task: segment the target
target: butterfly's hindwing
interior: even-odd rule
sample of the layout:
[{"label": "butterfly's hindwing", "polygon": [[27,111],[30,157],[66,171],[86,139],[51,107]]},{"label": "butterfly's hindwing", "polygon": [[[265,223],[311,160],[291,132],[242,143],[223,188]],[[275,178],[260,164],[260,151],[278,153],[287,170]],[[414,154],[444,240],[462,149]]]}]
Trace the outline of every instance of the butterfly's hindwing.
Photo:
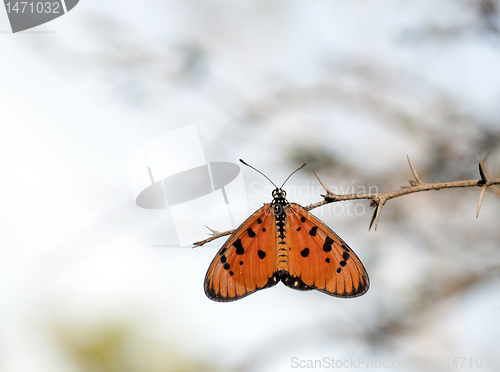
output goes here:
[{"label": "butterfly's hindwing", "polygon": [[314,287],[311,287],[307,285],[302,281],[300,277],[294,276],[289,276],[291,275],[287,272],[288,273],[282,273],[281,276],[281,281],[287,286],[294,289],[303,291],[315,289]]},{"label": "butterfly's hindwing", "polygon": [[337,297],[356,297],[365,293],[369,286],[369,279],[366,271],[360,260],[344,241],[325,224],[298,204],[292,202],[287,210],[286,235],[291,249],[289,255],[289,281],[292,285],[285,283],[289,287],[294,288],[294,278],[298,279],[303,285]]},{"label": "butterfly's hindwing", "polygon": [[205,293],[210,299],[223,302],[236,300],[246,296],[258,290],[272,286],[278,283],[279,275],[275,273],[276,257],[274,216],[269,204],[266,204],[247,219],[228,239],[219,251],[209,267],[205,280]]}]

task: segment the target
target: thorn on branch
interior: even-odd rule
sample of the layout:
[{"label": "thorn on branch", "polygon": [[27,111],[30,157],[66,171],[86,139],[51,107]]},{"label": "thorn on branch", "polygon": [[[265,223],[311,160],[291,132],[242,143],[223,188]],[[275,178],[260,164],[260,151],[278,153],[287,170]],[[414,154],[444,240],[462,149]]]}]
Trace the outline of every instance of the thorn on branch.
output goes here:
[{"label": "thorn on branch", "polygon": [[487,178],[484,173],[483,168],[481,164],[481,162],[479,162],[479,171],[481,178],[482,185],[487,185]]},{"label": "thorn on branch", "polygon": [[418,175],[408,155],[407,154],[407,158],[412,172],[415,178],[415,180],[409,180],[409,182],[411,186],[415,186],[423,184],[423,182]]},{"label": "thorn on branch", "polygon": [[212,229],[209,227],[205,225],[203,225],[213,233],[210,235],[214,236],[220,234],[220,232],[216,230]]},{"label": "thorn on branch", "polygon": [[481,188],[478,205],[477,208],[476,214],[476,218],[478,218],[479,213],[483,199],[487,186],[486,182]]},{"label": "thorn on branch", "polygon": [[[478,156],[479,164],[479,168],[482,180],[484,183],[484,181],[483,174],[487,180],[489,180],[493,179],[488,167],[487,168],[486,161],[487,159],[489,154],[482,158],[479,154]],[[500,195],[500,188],[496,185],[491,185],[491,181],[489,186],[488,184],[488,187],[494,191],[499,197]]]},{"label": "thorn on branch", "polygon": [[320,183],[327,193],[326,195],[321,195],[326,199],[330,199],[334,200],[336,195],[337,194],[332,193],[330,189],[326,186],[316,173],[316,172],[313,171],[313,172]]},{"label": "thorn on branch", "polygon": [[371,207],[375,206],[375,209],[371,220],[369,226],[369,230],[371,230],[371,228],[375,219],[378,209],[378,204],[372,200],[372,203],[370,205]]},{"label": "thorn on branch", "polygon": [[375,221],[375,230],[376,232],[381,212],[383,206],[387,200],[388,199],[383,198],[377,200],[373,199],[370,205],[371,207],[375,207],[375,208],[369,227],[369,231]]},{"label": "thorn on branch", "polygon": [[496,185],[492,185],[489,181],[492,177],[490,172],[487,166],[486,161],[489,154],[487,154],[484,158],[478,155],[479,166],[479,170],[481,178],[481,181],[478,182],[478,185],[482,185],[478,204],[476,214],[476,218],[478,218],[479,213],[482,203],[486,189],[486,188],[490,187],[499,197],[500,195],[500,189]]}]

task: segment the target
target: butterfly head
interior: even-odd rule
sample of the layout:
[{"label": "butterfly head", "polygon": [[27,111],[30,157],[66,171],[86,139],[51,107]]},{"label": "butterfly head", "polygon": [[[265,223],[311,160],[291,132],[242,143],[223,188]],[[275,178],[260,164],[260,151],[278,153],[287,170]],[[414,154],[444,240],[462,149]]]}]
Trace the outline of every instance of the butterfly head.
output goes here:
[{"label": "butterfly head", "polygon": [[273,190],[272,195],[273,199],[286,199],[286,193],[283,189],[279,188],[277,188]]},{"label": "butterfly head", "polygon": [[290,174],[280,187],[277,187],[276,184],[260,171],[245,162],[241,159],[239,161],[246,165],[255,170],[266,178],[276,187],[273,191],[272,193],[273,199],[272,203],[275,207],[279,204],[282,208],[284,205],[284,207],[288,206],[288,203],[286,199],[286,193],[282,188],[291,176],[296,172],[301,169],[306,165],[305,163],[300,167]]}]

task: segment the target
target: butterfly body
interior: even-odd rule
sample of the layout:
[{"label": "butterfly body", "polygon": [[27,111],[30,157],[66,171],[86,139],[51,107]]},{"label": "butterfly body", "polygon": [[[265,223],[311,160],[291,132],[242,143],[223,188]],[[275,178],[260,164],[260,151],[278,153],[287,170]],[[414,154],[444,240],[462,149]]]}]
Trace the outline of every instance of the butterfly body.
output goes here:
[{"label": "butterfly body", "polygon": [[236,229],[223,245],[212,262],[206,274],[204,289],[207,296],[212,300],[224,302],[237,300],[264,288],[272,287],[281,281],[288,287],[299,290],[310,290],[315,289],[333,296],[346,298],[360,296],[368,290],[369,279],[363,264],[346,243],[325,224],[297,203],[288,203],[285,191],[277,187],[272,194],[273,198],[272,202],[261,207]]}]

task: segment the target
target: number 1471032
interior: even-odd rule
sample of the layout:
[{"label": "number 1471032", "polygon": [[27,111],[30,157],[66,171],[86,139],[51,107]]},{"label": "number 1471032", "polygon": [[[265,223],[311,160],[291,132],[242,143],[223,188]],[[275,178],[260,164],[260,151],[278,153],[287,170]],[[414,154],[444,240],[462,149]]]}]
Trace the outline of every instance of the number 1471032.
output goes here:
[{"label": "number 1471032", "polygon": [[43,2],[9,2],[5,3],[6,8],[8,13],[33,13],[31,14],[38,13],[52,13],[56,14],[60,13],[60,2]]}]

